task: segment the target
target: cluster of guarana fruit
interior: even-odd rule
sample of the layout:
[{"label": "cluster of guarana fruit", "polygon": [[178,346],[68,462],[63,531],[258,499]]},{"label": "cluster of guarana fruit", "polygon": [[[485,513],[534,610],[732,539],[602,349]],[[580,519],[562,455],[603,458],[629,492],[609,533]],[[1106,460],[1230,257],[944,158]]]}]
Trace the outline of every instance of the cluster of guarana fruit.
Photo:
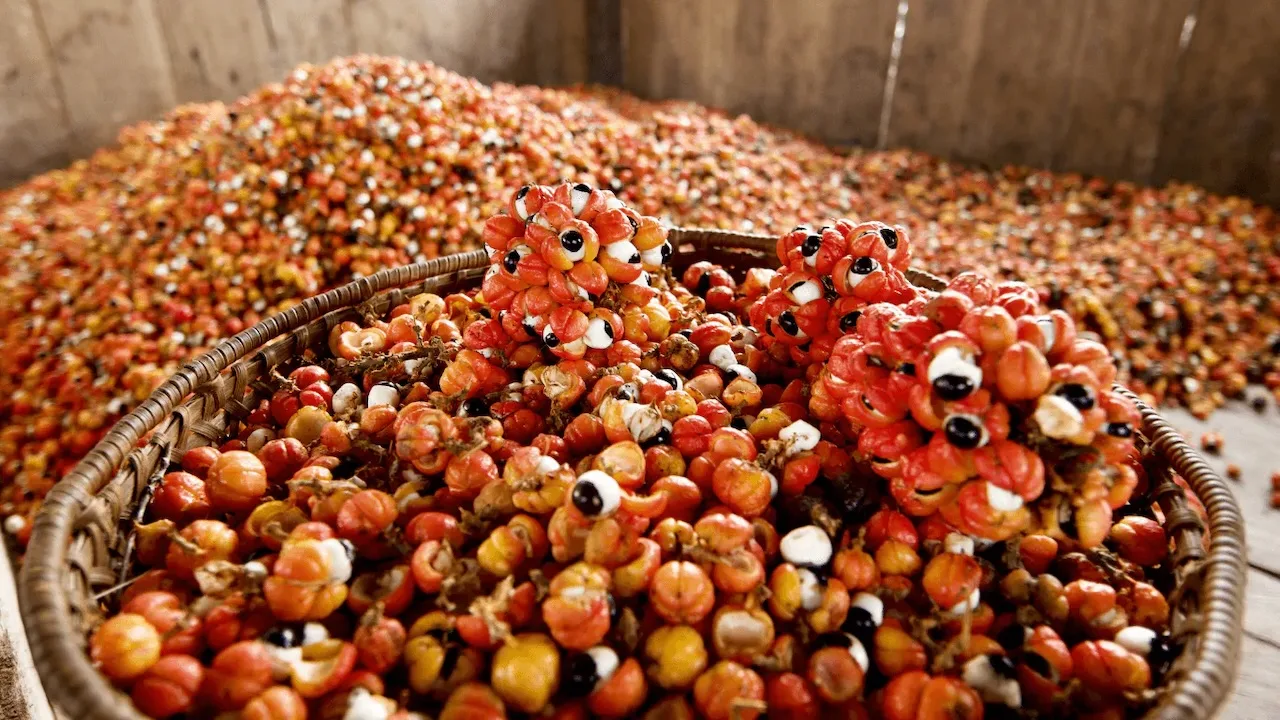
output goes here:
[{"label": "cluster of guarana fruit", "polygon": [[271,373],[271,389],[219,446],[189,449],[159,482],[135,531],[132,580],[107,603],[88,644],[93,663],[151,717],[364,720],[546,718],[974,718],[1005,716],[1116,718],[1137,714],[1151,703],[1179,649],[1169,637],[1169,542],[1150,498],[1132,403],[1109,388],[1116,372],[1104,347],[1081,337],[1063,312],[1043,312],[1032,289],[966,272],[938,293],[908,283],[909,241],[903,228],[845,221],[792,231],[777,242],[780,270],[752,269],[741,280],[704,261],[672,274],[673,248],[660,221],[636,214],[608,192],[566,184],[522,188],[483,231],[493,259],[479,291],[417,295],[384,316],[337,325],[323,348]]}]

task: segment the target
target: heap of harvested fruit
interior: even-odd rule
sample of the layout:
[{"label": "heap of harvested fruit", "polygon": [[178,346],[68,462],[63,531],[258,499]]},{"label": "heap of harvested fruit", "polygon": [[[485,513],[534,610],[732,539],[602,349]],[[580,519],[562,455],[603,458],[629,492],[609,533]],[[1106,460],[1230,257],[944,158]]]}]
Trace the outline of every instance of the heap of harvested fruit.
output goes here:
[{"label": "heap of harvested fruit", "polygon": [[1254,382],[1280,398],[1280,235],[1273,210],[1182,184],[1159,189],[1011,167],[987,172],[904,150],[846,153],[693,104],[648,102],[605,88],[554,90],[482,84],[430,64],[359,55],[298,69],[233,104],[191,105],[121,132],[120,145],[0,193],[0,380],[0,515],[20,543],[28,536],[32,508],[120,417],[195,354],[261,318],[366,274],[480,246],[482,224],[523,182],[571,178],[611,189],[632,206],[678,225],[779,233],[812,217],[884,218],[916,233],[918,264],[945,277],[979,266],[1000,279],[1023,279],[1039,290],[1044,307],[1065,310],[1122,356],[1120,379],[1155,402],[1177,401],[1201,418]]},{"label": "heap of harvested fruit", "polygon": [[1098,342],[1077,336],[1074,320],[1062,310],[1044,311],[1034,290],[1018,280],[995,283],[979,273],[961,273],[938,294],[914,288],[903,274],[912,253],[905,229],[872,222],[857,225],[843,221],[820,229],[800,227],[779,241],[778,256],[783,265],[768,294],[751,303],[751,322],[765,329],[764,348],[787,348],[784,357],[816,371],[809,410],[818,421],[849,423],[858,446],[903,511],[922,518],[938,511],[951,526],[979,538],[1004,541],[1032,526],[1057,537],[1066,523],[1082,547],[1095,548],[1108,536],[1113,511],[1126,505],[1139,479],[1129,462],[1139,415],[1132,401],[1111,389],[1117,372],[1107,349]]},{"label": "heap of harvested fruit", "polygon": [[1120,717],[1149,705],[1178,650],[1169,633],[1169,544],[1146,486],[1130,405],[1106,390],[1115,369],[1060,313],[1042,314],[1026,287],[964,274],[941,293],[916,290],[902,276],[910,251],[905,228],[846,222],[788,233],[777,243],[782,270],[752,269],[740,284],[720,266],[695,262],[674,282],[665,228],[598,189],[568,184],[522,188],[483,231],[493,259],[479,292],[417,295],[386,316],[335,326],[327,347],[269,375],[274,388],[219,447],[195,447],[159,482],[136,534],[135,575],[89,640],[91,659],[145,713],[158,718],[238,712],[244,720],[474,718],[509,716],[693,718],[930,717],[981,718],[985,714]]}]

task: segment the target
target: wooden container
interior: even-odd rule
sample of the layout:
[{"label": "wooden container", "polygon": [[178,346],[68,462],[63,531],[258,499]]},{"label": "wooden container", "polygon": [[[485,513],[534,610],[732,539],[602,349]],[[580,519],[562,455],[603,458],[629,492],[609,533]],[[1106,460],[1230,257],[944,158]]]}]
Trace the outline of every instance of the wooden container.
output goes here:
[{"label": "wooden container", "polygon": [[[21,609],[36,666],[45,687],[56,688],[55,705],[76,720],[143,720],[127,699],[92,667],[86,653],[86,638],[100,606],[131,573],[132,522],[141,518],[154,484],[186,449],[214,442],[255,403],[245,403],[245,393],[274,366],[310,347],[325,345],[331,327],[360,315],[357,308],[382,313],[424,290],[442,294],[478,284],[488,263],[487,252],[474,252],[387,270],[315,297],[238,334],[185,365],[134,411],[120,421],[48,496],[36,521],[20,580]],[[1172,634],[1186,645],[1147,717],[1162,720],[1204,720],[1216,711],[1229,693],[1238,661],[1246,570],[1243,519],[1229,489],[1194,450],[1152,409],[1140,403],[1143,438],[1156,457],[1155,496],[1163,509],[1177,585],[1170,597]],[[776,265],[773,237],[676,228],[669,237],[677,249],[672,261],[677,271],[697,260],[708,259],[735,270]],[[1206,507],[1209,527],[1207,531],[1171,475],[1182,476]],[[919,286],[940,289],[943,281],[925,272],[911,271],[908,278]]]}]

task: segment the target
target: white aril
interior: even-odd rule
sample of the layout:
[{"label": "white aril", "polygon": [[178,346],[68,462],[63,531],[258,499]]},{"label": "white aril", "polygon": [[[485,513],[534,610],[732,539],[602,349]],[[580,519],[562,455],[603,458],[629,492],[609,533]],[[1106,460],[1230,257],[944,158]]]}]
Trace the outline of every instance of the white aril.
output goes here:
[{"label": "white aril", "polygon": [[807,568],[801,568],[797,571],[800,581],[800,595],[802,608],[806,610],[814,610],[821,606],[824,593],[823,587],[815,574]]},{"label": "white aril", "polygon": [[710,363],[718,368],[722,370],[727,370],[732,366],[737,364],[737,359],[732,348],[728,345],[719,345],[711,350],[708,357]]},{"label": "white aril", "polygon": [[639,256],[639,252],[633,243],[624,240],[608,244],[604,246],[605,253],[611,258],[620,262],[625,263],[637,262],[636,258]]},{"label": "white aril", "polygon": [[724,369],[726,373],[732,376],[744,379],[753,383],[757,382],[757,377],[755,373],[746,366],[741,364],[734,364]]},{"label": "white aril", "polygon": [[802,306],[810,302],[820,299],[822,296],[822,290],[818,283],[811,280],[807,280],[795,283],[789,287],[787,292],[795,303]]},{"label": "white aril", "polygon": [[986,488],[987,500],[990,507],[994,510],[1004,512],[1013,512],[1022,508],[1024,503],[1021,497],[1014,493],[999,487],[993,483],[988,482]]},{"label": "white aril", "polygon": [[1128,626],[1118,632],[1115,637],[1115,642],[1130,651],[1145,657],[1150,653],[1158,636],[1154,630],[1140,626]]},{"label": "white aril", "polygon": [[798,453],[813,450],[821,439],[820,430],[803,420],[797,420],[782,429],[779,433],[779,439],[786,444],[788,453]]},{"label": "white aril", "polygon": [[331,538],[319,541],[320,546],[329,561],[330,571],[328,579],[328,583],[345,583],[349,581],[352,575],[352,561],[346,545],[340,539]]},{"label": "white aril", "polygon": [[597,317],[589,321],[588,328],[583,338],[585,343],[589,348],[596,349],[607,349],[612,346],[614,339],[614,334],[612,326],[603,318]]},{"label": "white aril", "polygon": [[333,415],[344,415],[360,408],[360,398],[364,394],[356,383],[347,383],[337,389],[333,394]]},{"label": "white aril", "polygon": [[276,437],[274,432],[266,428],[259,428],[250,433],[245,442],[246,450],[251,453],[257,453],[264,445],[272,440]]},{"label": "white aril", "polygon": [[953,614],[959,615],[976,610],[980,601],[980,590],[975,588],[967,599],[961,601],[948,610]]},{"label": "white aril", "polygon": [[1051,438],[1062,440],[1069,439],[1081,433],[1083,429],[1083,418],[1080,410],[1073,405],[1067,399],[1057,395],[1042,395],[1039,400],[1033,418],[1045,435]]},{"label": "white aril", "polygon": [[980,695],[985,702],[1002,704],[1012,708],[1021,708],[1021,689],[1013,672],[1014,667],[1010,659],[1002,655],[980,655],[965,663],[961,678]]},{"label": "white aril", "polygon": [[855,607],[860,608],[868,613],[877,627],[882,624],[884,615],[884,605],[882,600],[876,595],[866,592],[859,592],[851,598],[850,603],[851,608]]},{"label": "white aril", "polygon": [[400,400],[399,392],[394,386],[383,384],[377,384],[369,390],[368,403],[369,407],[385,406],[396,407]]},{"label": "white aril", "polygon": [[831,559],[833,552],[833,546],[830,536],[823,530],[815,525],[807,525],[789,531],[780,541],[780,551],[784,560],[796,566],[809,567],[824,567]]},{"label": "white aril", "polygon": [[945,552],[956,554],[970,555],[974,555],[975,551],[975,543],[972,537],[959,533],[952,532],[947,535],[944,539],[943,544]]},{"label": "white aril", "polygon": [[573,489],[571,499],[575,507],[585,516],[589,518],[604,517],[610,515],[618,509],[622,496],[622,491],[616,480],[608,474],[599,470],[589,470],[578,477]]}]

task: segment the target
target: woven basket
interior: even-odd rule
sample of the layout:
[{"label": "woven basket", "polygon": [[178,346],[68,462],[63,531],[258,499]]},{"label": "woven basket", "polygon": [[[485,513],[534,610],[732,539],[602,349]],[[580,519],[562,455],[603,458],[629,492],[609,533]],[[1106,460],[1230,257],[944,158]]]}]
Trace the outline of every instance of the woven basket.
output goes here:
[{"label": "woven basket", "polygon": [[[186,449],[214,442],[258,401],[245,402],[245,393],[274,366],[311,347],[323,347],[333,326],[360,317],[357,307],[380,314],[422,291],[444,293],[478,284],[488,260],[483,250],[380,272],[308,300],[234,336],[184,366],[129,415],[122,419],[48,496],[36,521],[21,575],[20,601],[33,656],[45,687],[56,689],[55,704],[75,720],[144,720],[124,697],[91,666],[86,654],[86,635],[115,587],[131,576],[131,525],[140,519],[153,486]],[[1166,720],[1204,720],[1217,710],[1229,692],[1238,660],[1246,567],[1242,516],[1227,486],[1155,411],[1140,403],[1144,437],[1163,465],[1152,477],[1174,547],[1172,558],[1177,586],[1170,596],[1173,633],[1187,644],[1154,708],[1145,717]],[[774,238],[714,231],[672,230],[675,270],[705,258],[737,270],[775,265]],[[1206,543],[1202,523],[1170,476],[1173,471],[1185,478],[1208,511],[1210,543]],[[908,276],[917,285],[939,290],[942,280],[914,270]]]}]

